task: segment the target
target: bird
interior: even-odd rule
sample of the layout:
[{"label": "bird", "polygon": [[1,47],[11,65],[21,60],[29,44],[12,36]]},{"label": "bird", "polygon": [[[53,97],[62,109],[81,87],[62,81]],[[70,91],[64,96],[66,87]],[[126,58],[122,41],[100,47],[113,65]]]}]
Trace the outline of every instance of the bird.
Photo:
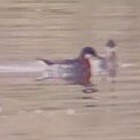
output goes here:
[{"label": "bird", "polygon": [[79,57],[77,57],[73,59],[69,59],[53,61],[46,59],[40,59],[39,57],[38,61],[45,65],[46,67],[41,76],[37,79],[38,81],[42,80],[51,79],[62,79],[68,83],[68,84],[75,85],[80,85],[84,87],[84,88],[82,91],[85,93],[91,93],[96,91],[95,87],[94,89],[93,86],[93,85],[91,81],[91,67],[90,60],[94,57],[101,59],[101,58],[97,53],[95,49],[92,47],[88,46],[83,48],[82,48],[78,56]]}]

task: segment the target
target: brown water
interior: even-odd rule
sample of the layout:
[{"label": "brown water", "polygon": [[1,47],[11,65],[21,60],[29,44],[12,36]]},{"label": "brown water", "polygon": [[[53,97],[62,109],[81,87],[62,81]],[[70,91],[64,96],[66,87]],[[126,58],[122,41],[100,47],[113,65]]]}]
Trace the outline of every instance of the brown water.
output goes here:
[{"label": "brown water", "polygon": [[85,95],[81,92],[81,88],[76,86],[48,86],[43,82],[36,82],[34,75],[16,74],[12,75],[2,74],[0,76],[0,140],[94,140],[140,140],[140,113],[139,109],[140,103],[140,89],[139,85],[140,81],[140,59],[139,55],[140,51],[139,43],[140,31],[140,1],[138,0],[53,0],[0,0],[0,63],[27,61],[27,62],[39,57],[43,57],[51,59],[55,59],[72,58],[77,56],[81,48],[88,45],[93,46],[100,53],[104,53],[104,46],[108,38],[114,39],[118,45],[119,61],[127,63],[134,63],[138,66],[124,69],[120,69],[119,73],[118,80],[114,87],[98,80],[96,82],[99,92],[90,95]]},{"label": "brown water", "polygon": [[0,57],[1,60],[8,60],[6,59],[15,60],[19,59],[24,60],[28,60],[33,59],[40,56],[52,58],[72,57],[79,53],[79,49],[83,47],[88,45],[93,46],[101,51],[107,39],[110,38],[116,40],[119,46],[119,49],[136,47],[138,50],[139,40],[139,24],[140,20],[139,11],[139,7],[140,3],[139,0],[119,0],[115,1],[111,0],[70,0],[5,0],[1,0],[0,9],[0,43],[2,55]]}]

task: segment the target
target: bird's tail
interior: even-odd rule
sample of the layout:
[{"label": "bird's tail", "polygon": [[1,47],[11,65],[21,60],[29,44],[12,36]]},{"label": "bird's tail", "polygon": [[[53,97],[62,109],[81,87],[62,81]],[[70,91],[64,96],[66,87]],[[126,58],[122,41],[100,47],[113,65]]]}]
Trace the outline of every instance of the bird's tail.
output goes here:
[{"label": "bird's tail", "polygon": [[35,59],[40,62],[42,64],[52,65],[54,63],[46,59],[39,58]]}]

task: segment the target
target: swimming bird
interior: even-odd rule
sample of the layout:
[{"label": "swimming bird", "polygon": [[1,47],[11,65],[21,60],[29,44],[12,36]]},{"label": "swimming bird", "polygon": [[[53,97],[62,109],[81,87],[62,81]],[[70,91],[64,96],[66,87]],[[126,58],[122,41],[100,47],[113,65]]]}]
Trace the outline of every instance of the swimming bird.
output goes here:
[{"label": "swimming bird", "polygon": [[65,80],[68,84],[79,85],[80,85],[86,88],[83,91],[83,92],[88,93],[94,92],[96,90],[93,88],[93,84],[91,82],[91,67],[90,60],[94,57],[101,59],[100,55],[99,57],[98,55],[94,48],[90,47],[83,47],[78,57],[73,59],[69,59],[63,60],[53,61],[46,59],[38,59],[40,62],[46,65],[46,67],[45,71],[43,71],[42,75],[38,79],[38,80],[53,79],[61,79]]}]

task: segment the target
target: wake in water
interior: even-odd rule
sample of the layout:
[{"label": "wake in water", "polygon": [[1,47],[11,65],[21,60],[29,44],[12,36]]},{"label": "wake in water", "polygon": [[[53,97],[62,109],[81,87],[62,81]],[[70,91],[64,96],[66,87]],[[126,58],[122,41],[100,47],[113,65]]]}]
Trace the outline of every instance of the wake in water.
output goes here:
[{"label": "wake in water", "polygon": [[[15,63],[17,62],[10,64],[12,63],[0,64],[0,73],[26,73],[31,72],[36,73],[40,72],[39,73],[45,70],[46,68],[46,64],[43,63],[39,61],[34,61],[30,62],[25,62]],[[102,73],[104,74],[105,72],[105,70],[104,72],[102,68],[101,70],[100,64],[101,65],[99,60],[94,60],[92,63],[92,67],[91,71],[96,75],[100,75]],[[119,66],[119,68],[124,68],[122,69],[127,68],[136,67],[140,65],[133,63],[120,63]]]}]

